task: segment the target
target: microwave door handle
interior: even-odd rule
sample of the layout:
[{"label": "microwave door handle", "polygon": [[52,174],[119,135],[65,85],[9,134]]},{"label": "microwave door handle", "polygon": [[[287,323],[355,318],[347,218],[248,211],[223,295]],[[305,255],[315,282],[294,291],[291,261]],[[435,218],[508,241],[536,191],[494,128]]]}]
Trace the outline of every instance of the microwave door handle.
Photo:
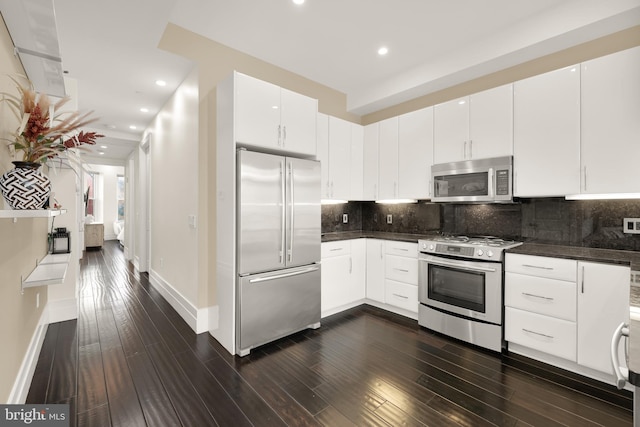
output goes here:
[{"label": "microwave door handle", "polygon": [[489,178],[488,187],[488,194],[492,198],[495,194],[495,189],[494,187],[495,183],[494,174],[494,170],[493,168],[489,168],[488,173],[488,180]]}]

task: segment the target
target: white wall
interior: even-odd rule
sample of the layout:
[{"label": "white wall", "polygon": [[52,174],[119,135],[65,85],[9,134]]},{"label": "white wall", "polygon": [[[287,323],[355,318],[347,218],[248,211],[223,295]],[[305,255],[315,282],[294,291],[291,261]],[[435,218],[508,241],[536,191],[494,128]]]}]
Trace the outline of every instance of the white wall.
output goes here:
[{"label": "white wall", "polygon": [[85,167],[90,171],[101,174],[102,184],[102,192],[101,196],[102,200],[98,209],[101,210],[101,214],[95,215],[96,221],[104,223],[104,236],[105,240],[115,240],[117,236],[114,234],[113,223],[118,219],[117,204],[117,176],[126,174],[123,166],[115,166],[90,164]]}]

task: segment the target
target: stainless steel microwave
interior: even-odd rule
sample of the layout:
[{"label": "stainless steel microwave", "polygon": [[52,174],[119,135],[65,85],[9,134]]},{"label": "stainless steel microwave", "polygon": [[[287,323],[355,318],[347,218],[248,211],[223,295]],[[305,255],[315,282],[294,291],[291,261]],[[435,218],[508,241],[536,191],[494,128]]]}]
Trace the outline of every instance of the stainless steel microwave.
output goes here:
[{"label": "stainless steel microwave", "polygon": [[487,203],[494,202],[509,203],[513,198],[513,156],[472,160],[432,165],[431,170],[431,181],[434,187],[432,202],[483,202]]}]

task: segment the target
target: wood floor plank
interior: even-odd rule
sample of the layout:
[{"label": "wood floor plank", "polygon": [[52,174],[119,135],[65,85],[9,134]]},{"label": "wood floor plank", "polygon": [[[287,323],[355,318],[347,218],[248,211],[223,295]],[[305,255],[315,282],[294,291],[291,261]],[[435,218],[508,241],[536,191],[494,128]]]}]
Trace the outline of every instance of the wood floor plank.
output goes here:
[{"label": "wood floor plank", "polygon": [[78,426],[105,427],[111,427],[111,422],[109,409],[109,405],[105,405],[93,408],[85,412],[81,412],[77,414],[77,422]]},{"label": "wood floor plank", "polygon": [[29,391],[26,399],[26,403],[31,404],[41,404],[45,403],[48,390],[53,360],[55,355],[55,351],[60,325],[60,323],[55,323],[48,326],[38,360]]},{"label": "wood floor plank", "polygon": [[112,423],[114,427],[126,426],[129,427],[146,426],[144,415],[135,388],[122,348],[123,347],[112,347],[103,352],[103,358],[105,374],[105,379],[109,402],[110,416]]},{"label": "wood floor plank", "polygon": [[185,373],[200,396],[218,424],[224,426],[228,425],[241,426],[250,426],[252,425],[248,418],[207,369],[189,349],[188,351],[174,355],[179,365]]},{"label": "wood floor plank", "polygon": [[169,397],[183,425],[188,426],[201,426],[216,425],[215,420],[198,393],[182,370],[177,366],[177,362],[169,350],[164,343],[160,342],[147,347],[148,352],[151,359]]},{"label": "wood floor plank", "polygon": [[149,357],[144,351],[127,357],[127,361],[147,425],[154,427],[160,427],[181,426],[180,422],[169,397]]},{"label": "wood floor plank", "polygon": [[78,412],[85,412],[95,408],[104,406],[108,404],[106,385],[104,381],[104,369],[102,359],[102,354],[99,342],[79,347],[78,370],[78,381],[77,402]]},{"label": "wood floor plank", "polygon": [[55,354],[51,368],[51,376],[48,388],[47,397],[45,403],[53,403],[76,396],[77,386],[77,369],[78,351],[76,330],[77,328],[77,320],[68,320],[70,321],[61,322],[56,344]]}]

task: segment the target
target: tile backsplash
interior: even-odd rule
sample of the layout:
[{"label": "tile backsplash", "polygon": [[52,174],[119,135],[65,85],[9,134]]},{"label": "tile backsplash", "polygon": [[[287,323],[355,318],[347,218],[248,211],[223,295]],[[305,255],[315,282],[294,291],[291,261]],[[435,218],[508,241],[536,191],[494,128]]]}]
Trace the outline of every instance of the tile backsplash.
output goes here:
[{"label": "tile backsplash", "polygon": [[[322,232],[351,231],[376,231],[423,234],[437,232],[445,234],[488,235],[527,241],[564,245],[626,250],[640,250],[640,235],[625,234],[621,231],[624,217],[640,217],[640,201],[627,200],[569,201],[562,198],[541,198],[537,199],[522,199],[512,204],[440,204],[425,202],[410,204],[387,205],[370,202],[351,202],[341,205],[322,205]],[[342,223],[342,213],[347,213],[350,221],[346,224]],[[387,225],[387,215],[392,215],[392,223]]]}]

